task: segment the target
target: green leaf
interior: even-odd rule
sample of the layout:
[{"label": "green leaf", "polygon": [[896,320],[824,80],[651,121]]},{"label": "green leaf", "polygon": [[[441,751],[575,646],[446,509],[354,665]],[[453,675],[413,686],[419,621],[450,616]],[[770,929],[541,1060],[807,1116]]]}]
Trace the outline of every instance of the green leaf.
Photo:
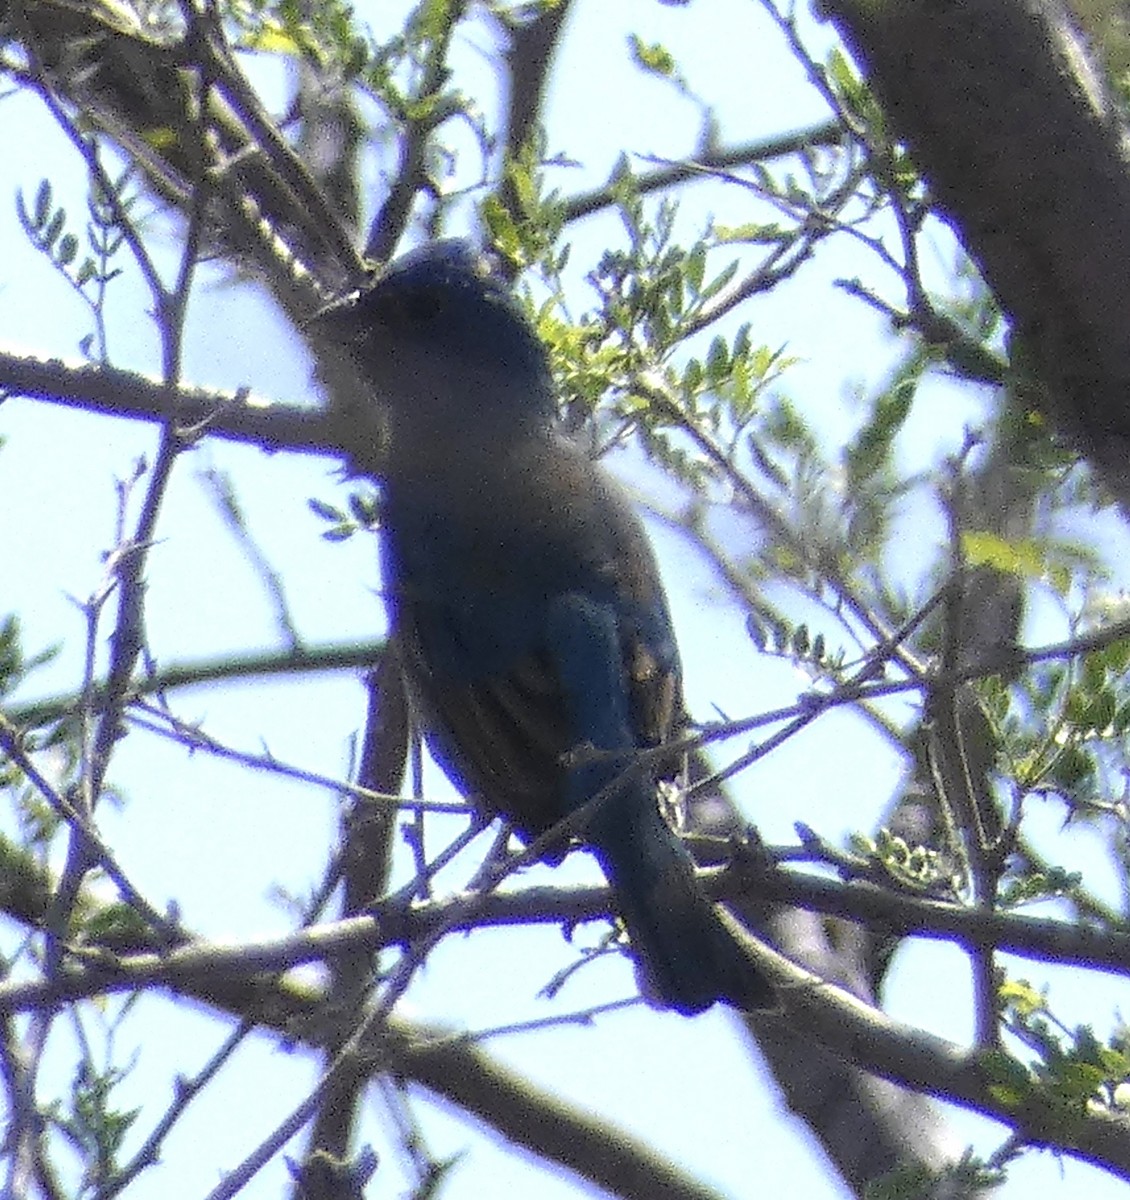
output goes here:
[{"label": "green leaf", "polygon": [[720,224],[713,225],[713,233],[717,242],[721,244],[747,243],[760,244],[774,243],[781,240],[783,233],[781,226],[775,223],[755,223],[751,222],[733,226]]},{"label": "green leaf", "polygon": [[295,34],[277,22],[267,20],[251,35],[242,39],[241,43],[245,48],[264,53],[271,53],[296,56],[300,54],[301,48]]},{"label": "green leaf", "polygon": [[1008,574],[1027,579],[1042,579],[1045,575],[1047,564],[1041,547],[1031,539],[1007,540],[989,531],[966,531],[961,534],[962,551],[968,564],[972,566],[989,566]]},{"label": "green leaf", "polygon": [[1119,706],[1116,711],[1111,723],[1113,732],[1117,735],[1124,735],[1130,728],[1130,701],[1126,701]]},{"label": "green leaf", "polygon": [[79,288],[82,288],[97,276],[97,267],[92,258],[86,257],[80,265],[75,275],[75,282]]},{"label": "green leaf", "polygon": [[852,490],[872,478],[888,463],[893,441],[907,420],[917,388],[917,378],[909,378],[900,381],[892,388],[876,399],[870,420],[865,424],[847,451],[847,466]]},{"label": "green leaf", "polygon": [[44,178],[37,189],[34,214],[34,224],[36,228],[42,228],[46,222],[52,205],[52,190],[49,181]]},{"label": "green leaf", "polygon": [[1095,762],[1091,755],[1077,745],[1068,745],[1058,754],[1049,768],[1048,776],[1055,785],[1070,793],[1077,789],[1095,773]]},{"label": "green leaf", "polygon": [[686,282],[692,293],[699,293],[704,279],[706,261],[706,245],[699,243],[687,256],[684,269]]},{"label": "green leaf", "polygon": [[152,149],[161,154],[166,154],[176,149],[180,145],[176,130],[169,125],[149,127],[141,131],[142,138]]},{"label": "green leaf", "polygon": [[646,72],[668,79],[674,78],[677,71],[677,64],[672,54],[659,42],[646,44],[636,34],[631,34],[628,39],[630,52],[634,62]]},{"label": "green leaf", "polygon": [[1105,1081],[1103,1072],[1099,1067],[1079,1061],[1069,1061],[1060,1065],[1055,1073],[1056,1090],[1067,1099],[1081,1103],[1093,1096]]},{"label": "green leaf", "polygon": [[315,515],[325,520],[339,522],[347,521],[347,516],[343,511],[328,503],[311,497],[307,502],[308,506]]},{"label": "green leaf", "polygon": [[700,300],[704,302],[710,300],[725,288],[731,281],[737,273],[739,263],[735,260],[700,291]]},{"label": "green leaf", "polygon": [[276,20],[266,19],[255,29],[246,34],[238,43],[244,48],[261,53],[295,57],[320,58],[319,45],[313,30],[309,25],[296,20],[283,23]]},{"label": "green leaf", "polygon": [[61,239],[55,253],[58,264],[65,267],[73,263],[77,256],[79,243],[75,235],[67,232]]},{"label": "green leaf", "polygon": [[514,262],[520,262],[523,248],[521,235],[508,207],[504,205],[496,195],[492,194],[484,199],[480,207],[480,214],[489,234],[491,244],[506,258]]},{"label": "green leaf", "polygon": [[1105,733],[1110,730],[1117,710],[1117,701],[1113,688],[1103,688],[1094,697],[1086,712],[1086,726],[1099,733]]},{"label": "green leaf", "polygon": [[988,1090],[996,1102],[1014,1110],[1024,1104],[1031,1096],[1035,1082],[1030,1071],[1021,1061],[1002,1051],[990,1051],[981,1056],[981,1069],[989,1084]]},{"label": "green leaf", "polygon": [[704,378],[704,370],[700,361],[693,357],[687,363],[683,373],[682,384],[684,394],[691,396],[697,392]]},{"label": "green leaf", "polygon": [[740,328],[734,340],[733,349],[733,358],[740,359],[747,357],[751,350],[751,327],[750,323],[744,323]]},{"label": "green leaf", "polygon": [[64,230],[66,219],[66,211],[61,208],[56,210],[41,233],[40,244],[45,248],[52,248]]},{"label": "green leaf", "polygon": [[1009,980],[1000,986],[997,993],[998,999],[1003,1006],[1015,1009],[1019,1015],[1026,1018],[1040,1011],[1046,1011],[1046,1000],[1043,994],[1035,989],[1026,980]]},{"label": "green leaf", "polygon": [[707,356],[706,365],[706,372],[708,379],[715,384],[725,378],[729,368],[729,355],[728,348],[724,339],[719,335],[712,340]]},{"label": "green leaf", "polygon": [[359,525],[366,527],[374,527],[379,522],[380,510],[379,500],[376,495],[372,493],[355,492],[350,494],[349,501],[350,512]]},{"label": "green leaf", "polygon": [[856,87],[857,78],[851,65],[844,52],[835,46],[827,57],[826,67],[830,81],[841,90],[845,90]]}]

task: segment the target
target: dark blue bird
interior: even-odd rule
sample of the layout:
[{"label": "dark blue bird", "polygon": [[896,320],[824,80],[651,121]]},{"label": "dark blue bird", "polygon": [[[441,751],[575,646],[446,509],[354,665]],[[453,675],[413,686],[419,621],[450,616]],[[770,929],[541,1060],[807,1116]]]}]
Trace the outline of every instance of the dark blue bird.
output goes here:
[{"label": "dark blue bird", "polygon": [[745,1009],[773,1005],[773,992],[718,917],[695,878],[692,861],[659,811],[654,770],[625,771],[639,754],[666,741],[682,714],[678,653],[656,565],[642,526],[610,480],[583,452],[553,432],[556,405],[546,350],[487,261],[463,242],[428,244],[398,261],[372,286],[327,309],[315,319],[314,332],[344,347],[387,416],[389,443],[384,467],[383,566],[387,598],[407,681],[432,752],[456,785],[492,813],[501,814],[527,840],[541,835],[621,777],[621,784],[577,832],[609,878],[649,995],[682,1013],[698,1013],[719,999]]}]

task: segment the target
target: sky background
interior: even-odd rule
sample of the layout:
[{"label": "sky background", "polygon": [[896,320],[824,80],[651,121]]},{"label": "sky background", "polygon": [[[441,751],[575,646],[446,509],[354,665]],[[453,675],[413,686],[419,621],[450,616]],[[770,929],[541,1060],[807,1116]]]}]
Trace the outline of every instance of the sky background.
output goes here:
[{"label": "sky background", "polygon": [[[148,566],[148,635],[158,662],[165,665],[280,645],[268,600],[197,477],[211,467],[231,473],[252,534],[284,580],[291,612],[306,645],[369,639],[383,631],[374,543],[367,536],[332,545],[306,503],[311,496],[340,505],[348,492],[331,463],[206,442],[179,462]],[[594,1028],[540,1031],[491,1040],[490,1050],[526,1076],[639,1135],[734,1199],[790,1192],[816,1200],[845,1194],[751,1059],[740,1027],[721,1009],[692,1020],[639,1008],[601,1018]],[[120,744],[111,778],[126,802],[99,810],[102,830],[132,880],[158,907],[175,899],[187,927],[226,941],[282,933],[293,927],[272,886],[302,896],[316,885],[337,837],[335,794],[243,768],[138,732]],[[679,158],[693,149],[701,127],[698,107],[630,66],[628,32],[673,48],[690,86],[714,107],[724,143],[807,126],[828,114],[758,5],[731,0],[682,8],[635,0],[614,5],[579,0],[560,52],[547,110],[548,146],[581,161],[553,179],[567,193],[601,183],[622,151]],[[76,604],[98,588],[114,528],[115,482],[158,446],[153,428],[12,399],[0,406],[0,559],[5,565],[0,611],[21,613],[27,652],[62,643],[58,658],[33,676],[17,700],[76,690],[81,680],[84,618]],[[879,318],[830,284],[872,268],[864,253],[841,238],[794,280],[742,308],[758,339],[800,358],[784,384],[834,447],[862,416],[851,396],[881,383],[898,350]],[[605,960],[578,974],[556,1003],[537,999],[539,989],[571,956],[555,929],[513,930],[446,939],[403,1002],[406,1015],[456,1029],[486,1029],[627,996],[634,990],[628,962]],[[1,100],[0,343],[5,349],[73,359],[89,324],[83,304],[28,245],[14,213],[16,188],[31,196],[45,174],[81,213],[84,171],[36,102],[19,94]],[[902,765],[851,713],[835,711],[735,780],[735,795],[770,844],[793,842],[798,819],[833,841],[874,825],[897,787]],[[130,1187],[130,1198],[203,1196],[299,1102],[315,1076],[316,1062],[267,1035],[251,1038],[166,1142],[162,1163]],[[365,699],[358,676],[341,673],[176,692],[174,709],[225,743],[335,777],[346,774]],[[793,702],[809,681],[785,663],[757,653],[706,563],[670,528],[651,520],[682,646],[689,703],[696,715],[745,715]],[[258,290],[203,269],[192,300],[184,377],[194,385],[250,389],[283,403],[319,402],[308,353]],[[142,997],[116,1037],[119,1058],[137,1054],[121,1103],[145,1106],[137,1131],[147,1133],[178,1073],[194,1074],[217,1048],[229,1024],[156,995]],[[583,1186],[486,1139],[460,1117],[418,1097],[413,1106],[433,1156],[464,1155],[441,1194],[452,1200],[515,1192],[540,1200],[585,1195]],[[968,969],[952,947],[906,942],[884,993],[888,1012],[962,1043],[970,1036]],[[911,422],[898,450],[908,469],[937,462],[988,409],[977,389],[949,385]],[[1086,1194],[1100,1200],[1123,1186],[1080,1164],[1032,1152],[1014,1168],[1001,1200]],[[135,279],[122,280],[111,308],[110,345],[116,365],[157,372],[157,339]],[[1056,1009],[1072,1021],[1114,1011],[1126,989],[1103,977],[1025,967],[1020,973],[1053,980]],[[364,1135],[383,1157],[370,1196],[402,1196],[410,1179],[384,1134],[391,1116],[378,1099],[367,1104]],[[482,29],[462,36],[456,57],[464,88],[489,104],[496,89],[489,35]],[[684,193],[683,228],[698,231],[711,213],[734,225],[745,218],[739,191],[703,184]],[[615,217],[586,220],[571,231],[575,264],[588,264],[622,235]],[[909,508],[906,570],[942,537],[929,504]],[[987,1155],[1004,1139],[1000,1127],[954,1110],[954,1137]],[[43,1086],[62,1086],[74,1063],[66,1021],[59,1022]],[[662,504],[655,477],[624,456],[610,464],[631,487]],[[521,882],[596,878],[587,856],[575,855],[553,874],[533,869]],[[255,1198],[281,1195],[287,1168],[276,1159],[243,1194]],[[1028,632],[1038,642],[1065,635],[1053,606],[1038,604]],[[1074,830],[1066,838],[1076,862],[1097,870],[1094,835]],[[397,25],[401,6],[356,5],[378,34]],[[953,262],[951,239],[937,228],[928,260],[940,279]],[[254,70],[270,102],[285,95],[285,74],[269,63]],[[433,850],[459,831],[455,821],[428,829]],[[1061,809],[1038,814],[1047,836],[1060,838]],[[95,1026],[120,1010],[117,999],[83,1014]],[[448,797],[447,783],[432,769],[424,786],[429,797]],[[581,944],[595,944],[606,927],[592,923],[576,933]],[[375,166],[367,183],[375,207],[383,186]],[[456,888],[470,873],[466,864],[440,882]]]}]

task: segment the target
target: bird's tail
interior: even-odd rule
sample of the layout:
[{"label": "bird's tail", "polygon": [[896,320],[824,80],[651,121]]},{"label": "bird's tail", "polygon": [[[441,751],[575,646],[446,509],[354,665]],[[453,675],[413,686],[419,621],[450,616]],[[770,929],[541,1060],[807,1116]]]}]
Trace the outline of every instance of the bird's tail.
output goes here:
[{"label": "bird's tail", "polygon": [[685,1014],[699,1013],[719,1000],[743,1011],[775,1007],[775,990],[726,927],[695,877],[692,859],[660,813],[653,795],[617,795],[594,816],[587,833],[589,842],[615,892],[639,968],[644,976],[643,989],[668,1007]]}]

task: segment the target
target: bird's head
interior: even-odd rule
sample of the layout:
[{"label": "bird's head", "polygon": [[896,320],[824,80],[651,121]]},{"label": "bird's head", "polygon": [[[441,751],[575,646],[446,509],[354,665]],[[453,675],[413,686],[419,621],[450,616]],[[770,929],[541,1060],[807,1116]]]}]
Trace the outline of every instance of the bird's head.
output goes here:
[{"label": "bird's head", "polygon": [[488,258],[463,241],[446,240],[424,245],[392,263],[373,284],[334,303],[316,315],[308,325],[316,337],[347,351],[359,376],[388,410],[394,441],[399,429],[430,437],[440,432],[463,436],[475,429],[493,436],[507,428],[549,425],[555,412],[547,351]]}]

